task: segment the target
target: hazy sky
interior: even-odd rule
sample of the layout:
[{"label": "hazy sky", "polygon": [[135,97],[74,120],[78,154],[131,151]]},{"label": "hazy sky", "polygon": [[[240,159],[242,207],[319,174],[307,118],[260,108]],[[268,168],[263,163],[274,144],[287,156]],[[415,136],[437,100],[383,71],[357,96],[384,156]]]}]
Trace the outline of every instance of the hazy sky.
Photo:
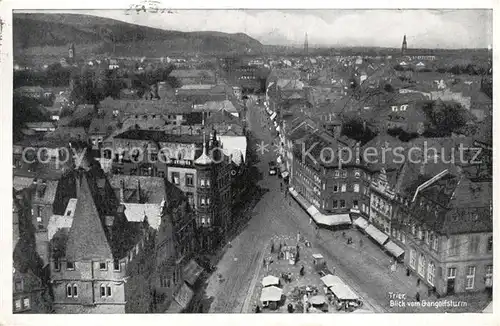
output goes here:
[{"label": "hazy sky", "polygon": [[453,10],[449,9],[439,10],[328,10],[175,10],[173,14],[131,13],[127,15],[125,11],[115,10],[84,11],[85,13],[122,20],[128,22],[159,28],[186,31],[219,31],[232,33],[243,32],[266,44],[304,44],[305,33],[308,33],[309,45],[327,45],[400,47],[403,35],[407,35],[408,47],[441,48],[485,48],[492,44],[492,12],[488,10],[473,9]]}]

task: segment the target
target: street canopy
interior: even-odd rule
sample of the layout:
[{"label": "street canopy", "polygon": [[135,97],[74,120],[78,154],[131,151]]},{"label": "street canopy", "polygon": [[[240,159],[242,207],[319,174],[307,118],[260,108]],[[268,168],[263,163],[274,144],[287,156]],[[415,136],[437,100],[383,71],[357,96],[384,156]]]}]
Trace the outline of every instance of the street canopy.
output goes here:
[{"label": "street canopy", "polygon": [[335,295],[338,299],[343,300],[358,300],[359,298],[352,290],[347,284],[346,284],[337,276],[329,274],[321,278],[323,282]]},{"label": "street canopy", "polygon": [[267,275],[269,276],[264,277],[262,281],[262,285],[265,287],[276,285],[280,284],[279,283],[279,278],[271,275]]},{"label": "street canopy", "polygon": [[279,288],[275,286],[270,286],[262,289],[262,291],[260,299],[261,302],[276,301],[280,301],[281,299],[282,293],[282,289]]}]

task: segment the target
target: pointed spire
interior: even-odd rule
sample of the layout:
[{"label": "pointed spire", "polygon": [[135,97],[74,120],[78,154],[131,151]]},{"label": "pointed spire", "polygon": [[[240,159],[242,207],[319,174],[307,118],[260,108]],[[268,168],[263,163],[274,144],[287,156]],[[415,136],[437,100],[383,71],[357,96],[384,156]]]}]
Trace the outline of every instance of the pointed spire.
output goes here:
[{"label": "pointed spire", "polygon": [[92,194],[90,188],[86,174],[82,173],[80,188],[74,215],[73,223],[70,229],[66,246],[66,259],[73,262],[87,260],[104,260],[112,258],[112,251],[105,232],[102,221],[100,217]]},{"label": "pointed spire", "polygon": [[204,112],[202,112],[203,135],[203,151],[201,156],[197,159],[196,159],[194,163],[196,164],[203,165],[207,165],[212,163],[212,161],[208,155],[207,156],[206,145],[206,140],[205,127]]}]

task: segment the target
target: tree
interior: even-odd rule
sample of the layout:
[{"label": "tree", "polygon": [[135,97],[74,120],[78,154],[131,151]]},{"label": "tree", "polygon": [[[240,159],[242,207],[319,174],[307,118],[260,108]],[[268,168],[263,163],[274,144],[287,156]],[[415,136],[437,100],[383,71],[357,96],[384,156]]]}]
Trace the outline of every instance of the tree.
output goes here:
[{"label": "tree", "polygon": [[445,102],[440,100],[428,102],[424,105],[423,110],[432,124],[431,128],[426,134],[426,136],[445,136],[450,135],[452,131],[461,128],[466,125],[470,117],[467,110],[462,107],[459,103],[453,102]]}]

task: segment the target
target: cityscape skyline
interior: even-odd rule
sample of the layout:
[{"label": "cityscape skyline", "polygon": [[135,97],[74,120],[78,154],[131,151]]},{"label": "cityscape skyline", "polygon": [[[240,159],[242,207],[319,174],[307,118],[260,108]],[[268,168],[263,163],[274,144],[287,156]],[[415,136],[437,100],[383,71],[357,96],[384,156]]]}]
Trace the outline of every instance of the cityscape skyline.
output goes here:
[{"label": "cityscape skyline", "polygon": [[174,10],[167,13],[144,13],[138,14],[132,10],[69,10],[15,11],[20,12],[76,13],[114,19],[134,24],[162,29],[188,32],[199,31],[211,31],[231,33],[244,33],[267,45],[303,46],[306,32],[307,33],[309,46],[314,47],[342,46],[353,47],[359,46],[396,48],[400,46],[403,34],[407,34],[408,48],[440,48],[445,49],[492,48],[492,10],[479,9],[441,10],[434,9],[390,10],[352,10],[348,9],[336,10],[234,10]]}]

